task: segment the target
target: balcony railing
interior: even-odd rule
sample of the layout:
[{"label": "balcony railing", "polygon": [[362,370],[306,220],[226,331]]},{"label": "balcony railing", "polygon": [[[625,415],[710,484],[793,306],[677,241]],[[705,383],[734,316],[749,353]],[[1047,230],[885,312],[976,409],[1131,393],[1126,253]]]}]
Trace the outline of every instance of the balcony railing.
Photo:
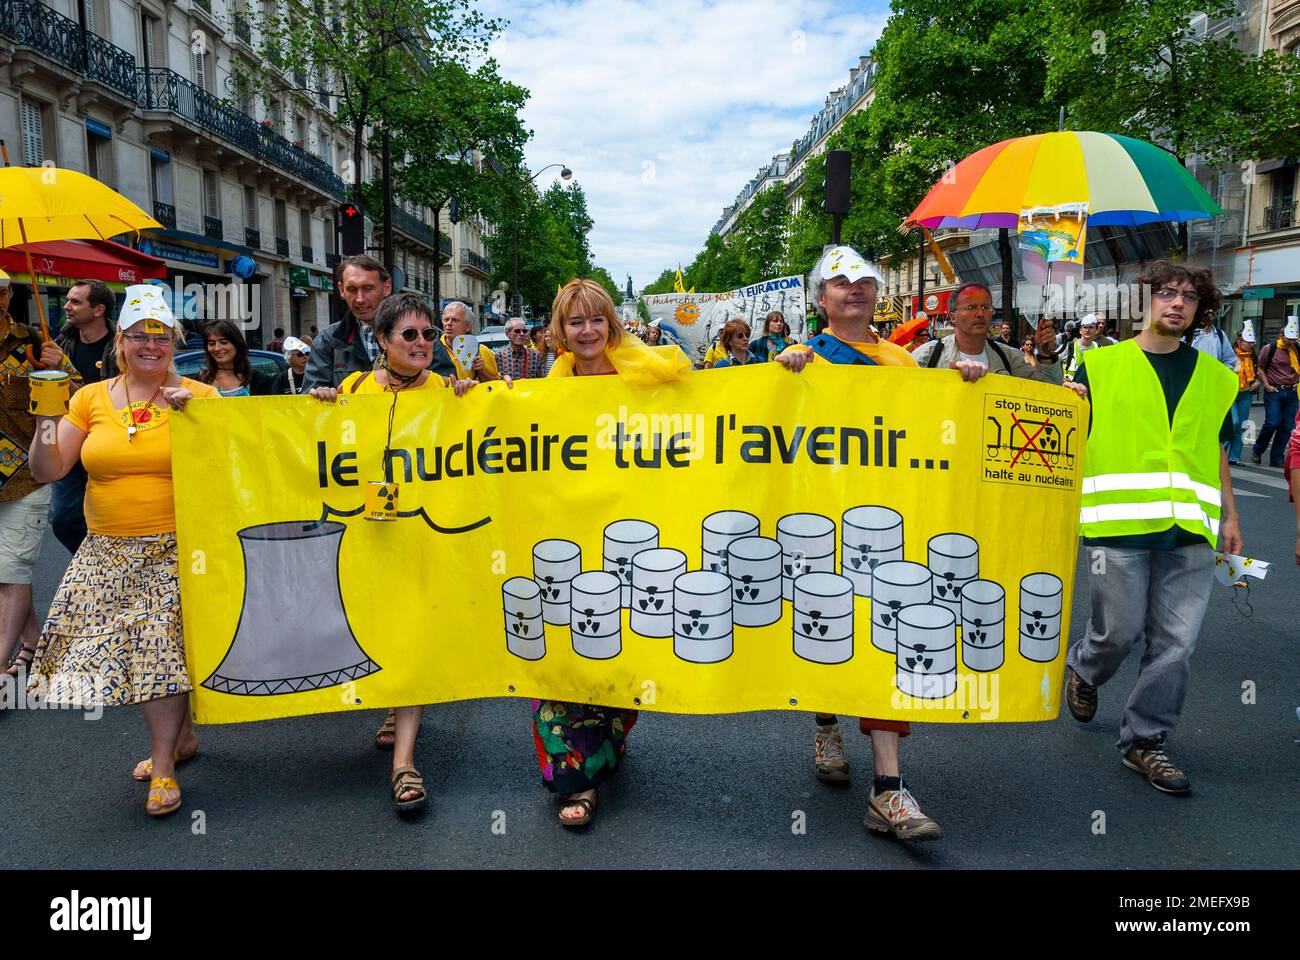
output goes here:
[{"label": "balcony railing", "polygon": [[1264,209],[1263,229],[1267,231],[1284,230],[1297,226],[1297,207],[1300,206],[1300,202],[1272,204]]},{"label": "balcony railing", "polygon": [[261,245],[260,230],[255,228],[251,228],[245,227],[245,245],[254,249],[260,249]]},{"label": "balcony railing", "polygon": [[395,227],[431,247],[435,246],[437,242],[434,233],[433,228],[405,210],[400,207],[394,206],[393,211]]},{"label": "balcony railing", "polygon": [[276,237],[276,250],[277,254],[283,257],[289,257],[289,242],[287,238],[280,237]]},{"label": "balcony railing", "polygon": [[0,33],[12,38],[21,46],[27,46],[57,62],[113,89],[131,99],[135,98],[135,59],[133,55],[91,32],[83,32],[80,24],[36,0],[0,0]]},{"label": "balcony railing", "polygon": [[163,203],[155,200],[153,207],[154,209],[154,219],[169,229],[176,229],[176,210],[174,205]]},{"label": "balcony railing", "polygon": [[305,262],[309,263],[313,262],[313,254],[314,252],[312,247],[304,244],[301,248],[302,260]]},{"label": "balcony railing", "polygon": [[468,248],[462,248],[461,253],[462,266],[469,266],[485,274],[491,274],[492,266],[490,259]]},{"label": "balcony railing", "polygon": [[143,109],[170,111],[323,190],[336,198],[343,198],[344,185],[341,178],[320,159],[297,147],[270,128],[258,123],[235,107],[202,90],[190,81],[167,68],[138,69],[138,100]]},{"label": "balcony railing", "polygon": [[224,238],[223,227],[223,222],[221,219],[205,215],[203,219],[204,223],[204,235],[210,238],[220,240]]},{"label": "balcony railing", "polygon": [[234,32],[238,40],[250,46],[252,45],[252,35],[250,23],[243,14],[235,13],[233,20]]}]

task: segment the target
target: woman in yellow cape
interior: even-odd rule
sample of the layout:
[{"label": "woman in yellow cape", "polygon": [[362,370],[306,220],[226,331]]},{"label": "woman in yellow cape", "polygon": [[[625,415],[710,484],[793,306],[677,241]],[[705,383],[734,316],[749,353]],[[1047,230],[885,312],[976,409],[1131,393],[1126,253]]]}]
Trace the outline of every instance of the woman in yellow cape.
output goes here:
[{"label": "woman in yellow cape", "polygon": [[[551,700],[533,700],[533,740],[545,787],[563,799],[558,818],[565,827],[578,827],[591,821],[596,807],[596,787],[615,773],[624,754],[627,735],[638,717],[636,710]],[[553,344],[562,349],[547,378],[608,375],[621,377],[625,383],[644,386],[675,382],[693,368],[685,354],[677,346],[649,347],[625,330],[605,289],[594,281],[577,279],[562,288],[554,300],[550,329]],[[549,535],[575,535],[570,531],[552,531]]]}]

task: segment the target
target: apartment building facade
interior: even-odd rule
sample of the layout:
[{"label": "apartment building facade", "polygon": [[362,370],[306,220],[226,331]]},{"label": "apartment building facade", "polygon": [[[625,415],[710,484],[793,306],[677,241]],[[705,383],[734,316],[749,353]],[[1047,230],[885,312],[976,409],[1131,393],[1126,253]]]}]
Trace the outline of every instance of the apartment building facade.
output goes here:
[{"label": "apartment building facade", "polygon": [[[272,13],[276,0],[264,0],[257,10],[244,0],[8,0],[0,5],[0,137],[11,143],[10,162],[31,166],[49,165],[81,171],[109,185],[155,217],[164,228],[121,239],[165,261],[176,312],[195,322],[212,315],[211,287],[239,287],[238,296],[218,301],[217,314],[243,321],[253,344],[269,341],[276,326],[299,336],[330,323],[333,270],[338,260],[336,210],[356,178],[371,180],[378,172],[378,158],[366,152],[355,170],[350,130],[334,121],[338,105],[328,70],[287,74],[264,49],[256,27],[257,14]],[[395,265],[402,268],[405,289],[431,297],[434,272],[455,259],[449,237],[439,243],[427,209],[398,204],[394,217]],[[282,92],[255,94],[238,81],[241,74],[271,72]],[[57,317],[67,278],[43,277],[50,314]],[[232,275],[232,263],[237,257],[248,257],[257,265],[246,281]],[[370,211],[376,228],[367,231],[372,253],[381,247],[382,214]],[[481,239],[466,238],[466,250],[482,251]]]}]

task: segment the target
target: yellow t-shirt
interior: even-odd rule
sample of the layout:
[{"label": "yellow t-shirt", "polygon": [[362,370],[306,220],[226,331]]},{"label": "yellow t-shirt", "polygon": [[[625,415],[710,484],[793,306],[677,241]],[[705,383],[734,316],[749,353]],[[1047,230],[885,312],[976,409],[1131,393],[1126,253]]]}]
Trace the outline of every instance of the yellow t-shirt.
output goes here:
[{"label": "yellow t-shirt", "polygon": [[[483,375],[484,379],[500,379],[499,370],[494,353],[484,345],[479,344],[479,355],[482,359],[484,364]],[[476,379],[476,375],[472,369],[467,369],[461,365],[452,350],[450,342],[444,334],[441,341],[456,368],[458,379]]]},{"label": "yellow t-shirt", "polygon": [[[915,359],[906,349],[881,338],[876,343],[841,341],[881,365],[890,366],[917,366]],[[793,351],[811,351],[811,347],[804,344],[794,344],[781,353]],[[812,358],[812,363],[830,363],[826,359],[814,352]],[[827,336],[835,336],[828,331],[826,331]]]},{"label": "yellow t-shirt", "polygon": [[[343,380],[338,389],[340,394],[379,394],[391,392],[387,386],[379,384],[373,371],[353,372]],[[417,387],[406,387],[402,392],[416,389],[447,388],[447,382],[443,376],[430,372],[424,383]]]},{"label": "yellow t-shirt", "polygon": [[[174,411],[145,397],[132,399],[136,428],[134,438],[128,438],[129,415],[125,409],[114,408],[109,393],[110,381],[102,381],[79,390],[71,396],[67,421],[86,433],[80,457],[89,477],[85,497],[85,519],[90,532],[119,538],[176,531],[173,488],[169,421]],[[198,398],[220,398],[217,388],[183,377],[180,384]]]},{"label": "yellow t-shirt", "polygon": [[710,368],[717,362],[726,357],[726,351],[719,342],[714,342],[707,350],[703,363],[706,368]]}]

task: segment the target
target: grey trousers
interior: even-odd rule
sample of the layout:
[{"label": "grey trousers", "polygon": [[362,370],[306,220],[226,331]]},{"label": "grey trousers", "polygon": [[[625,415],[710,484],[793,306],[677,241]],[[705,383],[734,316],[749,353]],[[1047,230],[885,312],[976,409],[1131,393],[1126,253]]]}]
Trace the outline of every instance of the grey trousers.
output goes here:
[{"label": "grey trousers", "polygon": [[1125,706],[1117,747],[1125,753],[1136,740],[1169,733],[1180,715],[1190,677],[1190,661],[1213,587],[1214,555],[1207,543],[1166,551],[1154,551],[1084,545],[1088,557],[1091,612],[1085,635],[1068,650],[1067,665],[1086,681],[1099,687],[1111,678],[1128,655],[1135,642],[1146,640],[1137,680]]}]

